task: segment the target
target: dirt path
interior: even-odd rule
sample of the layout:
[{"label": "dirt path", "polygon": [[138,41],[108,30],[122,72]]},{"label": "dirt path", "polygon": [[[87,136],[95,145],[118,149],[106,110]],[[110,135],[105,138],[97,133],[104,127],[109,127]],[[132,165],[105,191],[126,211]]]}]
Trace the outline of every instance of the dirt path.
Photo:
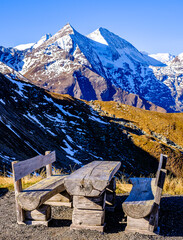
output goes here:
[{"label": "dirt path", "polygon": [[140,240],[153,239],[183,239],[183,196],[167,197],[163,197],[161,202],[160,223],[160,236],[146,236],[138,234],[124,234],[125,223],[126,219],[124,218],[123,213],[121,207],[121,202],[125,200],[125,196],[117,196],[117,208],[115,213],[110,213],[106,214],[106,221],[107,225],[106,230],[104,234],[94,231],[87,230],[79,231],[70,231],[69,227],[71,223],[72,209],[67,208],[63,207],[56,207],[52,208],[52,213],[53,219],[49,227],[39,226],[27,226],[17,225],[16,220],[14,206],[14,192],[8,192],[6,193],[0,189],[0,239],[3,240],[15,239],[18,240],[30,239],[41,240],[50,240],[54,239],[65,240],[107,240],[105,239],[114,240],[132,240],[136,239]]}]

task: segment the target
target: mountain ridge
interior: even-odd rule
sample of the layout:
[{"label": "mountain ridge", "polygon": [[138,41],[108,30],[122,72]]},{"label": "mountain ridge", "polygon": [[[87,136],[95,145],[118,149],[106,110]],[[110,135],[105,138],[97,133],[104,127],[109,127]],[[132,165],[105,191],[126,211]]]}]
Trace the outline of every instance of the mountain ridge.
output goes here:
[{"label": "mountain ridge", "polygon": [[[5,54],[0,52],[0,60],[12,67],[26,77],[32,83],[51,91],[63,94],[67,93],[80,99],[93,100],[97,99],[107,101],[113,100],[114,101],[124,102],[123,96],[129,94],[133,94],[143,101],[151,102],[158,109],[164,109],[168,112],[180,112],[183,108],[183,103],[182,98],[176,98],[171,86],[166,81],[162,80],[156,73],[157,69],[161,69],[166,68],[166,65],[140,52],[130,43],[115,34],[104,28],[100,28],[87,36],[85,36],[76,31],[70,24],[67,24],[55,34],[44,41],[36,48],[23,51],[11,50],[15,52],[15,62],[11,53],[5,58]],[[152,110],[151,106],[145,109]],[[177,87],[174,91],[180,91]],[[146,104],[142,106],[147,106],[150,104]],[[11,65],[9,60],[11,58]]]}]

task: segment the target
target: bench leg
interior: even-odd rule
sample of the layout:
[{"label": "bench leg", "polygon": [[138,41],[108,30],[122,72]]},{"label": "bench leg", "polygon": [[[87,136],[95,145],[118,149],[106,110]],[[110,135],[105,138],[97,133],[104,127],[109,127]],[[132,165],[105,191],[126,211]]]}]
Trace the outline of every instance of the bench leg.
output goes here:
[{"label": "bench leg", "polygon": [[74,208],[72,218],[72,223],[70,227],[70,229],[74,229],[76,230],[81,229],[85,229],[96,230],[102,232],[104,231],[105,222],[105,194],[104,192],[101,196],[97,197],[93,197],[75,196],[73,198],[73,204]]},{"label": "bench leg", "polygon": [[137,219],[127,216],[127,227],[125,228],[125,232],[130,232],[134,233],[137,232],[143,234],[152,235],[156,235],[154,231],[157,229],[158,225],[158,212],[157,212],[154,219],[153,224],[152,226],[152,222],[150,225],[150,216],[144,217],[146,218],[141,218]]},{"label": "bench leg", "polygon": [[47,205],[43,204],[45,205],[42,205],[38,208],[32,211],[25,211],[25,219],[24,224],[29,225],[43,225],[48,226],[48,224],[51,219],[51,207]]},{"label": "bench leg", "polygon": [[18,203],[15,197],[15,206],[16,204],[15,208],[16,208],[17,222],[19,224],[24,224],[25,216],[25,212]]},{"label": "bench leg", "polygon": [[110,183],[106,188],[106,203],[105,210],[108,211],[114,212],[115,206],[116,190],[116,183],[115,178],[113,178]]}]

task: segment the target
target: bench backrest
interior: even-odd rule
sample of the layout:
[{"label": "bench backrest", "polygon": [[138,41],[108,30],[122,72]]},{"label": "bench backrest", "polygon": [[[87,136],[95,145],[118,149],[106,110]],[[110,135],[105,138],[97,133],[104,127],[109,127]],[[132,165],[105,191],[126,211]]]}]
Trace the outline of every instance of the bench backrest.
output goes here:
[{"label": "bench backrest", "polygon": [[31,158],[30,159],[18,162],[12,162],[12,166],[14,181],[17,181],[29,174],[36,170],[37,170],[45,166],[49,166],[49,170],[50,168],[50,164],[51,164],[56,161],[56,158],[55,151],[52,152],[46,155],[39,155],[35,157]]},{"label": "bench backrest", "polygon": [[166,175],[162,173],[167,173],[164,171],[166,171],[165,167],[166,167],[167,160],[167,156],[162,154],[161,153],[160,158],[158,169],[157,171],[155,184],[157,187],[159,183],[161,178],[162,178],[162,174],[164,175]]},{"label": "bench backrest", "polygon": [[155,204],[159,205],[160,203],[161,196],[163,188],[164,183],[167,170],[165,169],[167,161],[167,156],[162,154],[161,153],[160,158],[159,167],[158,167],[155,183],[156,188],[155,201],[154,199]]}]

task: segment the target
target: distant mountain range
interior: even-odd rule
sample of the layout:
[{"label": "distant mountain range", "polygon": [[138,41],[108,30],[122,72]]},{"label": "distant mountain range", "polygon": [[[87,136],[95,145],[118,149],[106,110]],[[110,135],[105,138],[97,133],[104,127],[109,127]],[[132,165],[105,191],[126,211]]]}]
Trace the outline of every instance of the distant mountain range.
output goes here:
[{"label": "distant mountain range", "polygon": [[[30,82],[40,87],[55,93],[68,94],[77,98],[88,100],[116,101],[144,109],[165,112],[181,112],[183,109],[183,88],[182,65],[181,54],[175,58],[169,55],[148,55],[140,52],[130,43],[104,28],[100,28],[87,36],[85,36],[76,31],[70,24],[66,24],[62,29],[52,36],[48,34],[44,36],[36,43],[21,45],[11,48],[0,47],[0,66],[3,63],[15,70]],[[0,69],[4,69],[3,64]]]}]

